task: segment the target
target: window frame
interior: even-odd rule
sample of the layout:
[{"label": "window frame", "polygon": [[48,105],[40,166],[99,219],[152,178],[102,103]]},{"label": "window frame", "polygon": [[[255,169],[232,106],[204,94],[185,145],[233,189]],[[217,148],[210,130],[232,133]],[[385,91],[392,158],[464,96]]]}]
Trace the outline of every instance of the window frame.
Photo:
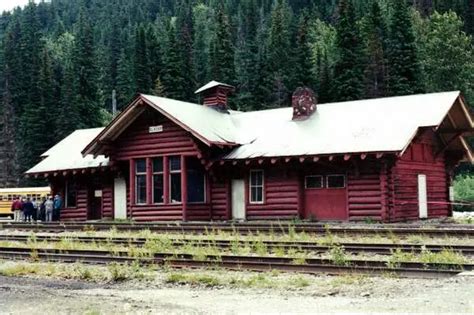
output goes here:
[{"label": "window frame", "polygon": [[[252,169],[249,171],[248,192],[249,197],[248,198],[249,204],[264,204],[265,202],[265,173],[263,169]],[[262,197],[261,201],[256,201],[252,200],[252,188],[255,188],[253,187],[261,188],[262,192]],[[262,184],[260,185],[252,185],[252,173],[261,173],[262,175]]]},{"label": "window frame", "polygon": [[74,206],[69,205],[69,189],[71,182],[68,180],[66,180],[64,190],[64,208],[71,209],[77,208],[77,201],[78,197],[77,190],[77,186],[74,182],[75,197],[75,201]]},{"label": "window frame", "polygon": [[[148,204],[147,199],[147,188],[148,174],[146,164],[147,166],[147,159],[145,158],[138,158],[134,160],[134,176],[135,186],[134,188],[135,192],[134,201],[135,205],[146,205]],[[138,196],[139,198],[138,189],[138,176],[145,176],[145,201],[143,202],[138,202]],[[137,161],[138,161],[142,159],[145,163],[145,171],[143,172],[138,172]]]},{"label": "window frame", "polygon": [[[305,176],[305,189],[318,190],[327,188],[325,186],[326,182],[324,176],[325,175],[309,175]],[[319,177],[320,179],[321,187],[308,187],[307,183],[307,179],[310,177]]]},{"label": "window frame", "polygon": [[[182,157],[179,155],[171,155],[173,156],[168,156],[168,184],[167,182],[168,188],[168,203],[171,204],[182,204],[183,202],[183,193],[181,188],[182,182]],[[172,185],[171,183],[173,174],[179,174],[180,176],[180,187],[179,185],[180,193],[180,201],[173,201],[172,194]],[[172,170],[171,167],[171,162],[170,162],[172,158],[178,158],[180,162],[180,166],[179,170]]]},{"label": "window frame", "polygon": [[[203,204],[207,203],[207,174],[204,168],[203,170],[203,200],[201,201],[191,201],[187,200],[186,202],[189,204]],[[186,189],[188,190],[187,197],[189,200],[189,191],[188,187],[189,183],[188,177],[188,173],[190,169],[187,165],[186,170],[186,175],[185,173],[186,179]]]},{"label": "window frame", "polygon": [[[155,205],[161,205],[165,204],[165,194],[164,196],[166,182],[165,184],[165,176],[164,167],[165,165],[164,160],[165,156],[156,156],[151,159],[152,166],[151,169],[151,182],[152,200],[152,204]],[[163,194],[161,202],[156,202],[155,199],[155,192],[154,194],[155,183],[154,178],[155,180],[155,176],[161,176],[162,178],[162,190]],[[159,172],[155,172],[154,167],[154,160],[156,159],[161,159],[162,166],[162,170]]]},{"label": "window frame", "polygon": [[[346,189],[347,185],[346,175],[344,174],[329,174],[331,175],[326,175],[326,189]],[[343,186],[341,187],[329,187],[329,178],[332,177],[339,177],[339,176],[343,178]]]}]

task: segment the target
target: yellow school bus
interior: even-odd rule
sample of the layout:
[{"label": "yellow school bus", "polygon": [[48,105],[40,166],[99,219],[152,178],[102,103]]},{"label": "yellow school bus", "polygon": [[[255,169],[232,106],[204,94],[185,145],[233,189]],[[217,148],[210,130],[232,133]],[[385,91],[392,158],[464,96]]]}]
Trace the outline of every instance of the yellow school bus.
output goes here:
[{"label": "yellow school bus", "polygon": [[13,213],[11,211],[11,207],[14,197],[34,198],[40,201],[44,197],[46,197],[52,193],[50,187],[31,187],[29,188],[0,188],[0,216],[13,216]]}]

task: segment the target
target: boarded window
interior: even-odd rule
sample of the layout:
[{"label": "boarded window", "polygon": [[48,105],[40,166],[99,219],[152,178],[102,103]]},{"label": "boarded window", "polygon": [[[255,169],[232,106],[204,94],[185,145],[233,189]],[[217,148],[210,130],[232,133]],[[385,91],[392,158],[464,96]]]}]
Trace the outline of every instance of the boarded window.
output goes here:
[{"label": "boarded window", "polygon": [[192,203],[205,202],[205,172],[203,166],[197,158],[190,158],[187,162],[187,201]]},{"label": "boarded window", "polygon": [[317,189],[324,188],[324,185],[323,176],[319,175],[313,175],[309,176],[306,176],[305,179],[305,188],[310,189]]},{"label": "boarded window", "polygon": [[263,203],[264,185],[264,174],[263,170],[251,170],[250,173],[250,188],[250,203]]},{"label": "boarded window", "polygon": [[327,188],[345,188],[345,176],[343,175],[328,175],[327,178]]},{"label": "boarded window", "polygon": [[147,189],[146,184],[146,159],[138,159],[136,160],[135,161],[135,186],[136,204],[146,204],[147,200],[146,199],[146,193]]},{"label": "boarded window", "polygon": [[177,203],[181,202],[181,156],[173,156],[169,158],[169,171],[170,175],[169,176],[170,198],[171,203]]},{"label": "boarded window", "polygon": [[158,203],[163,203],[164,201],[163,190],[164,192],[163,185],[164,187],[163,174],[163,157],[153,158],[152,162],[153,182],[152,180],[153,188],[153,203],[157,204]]}]

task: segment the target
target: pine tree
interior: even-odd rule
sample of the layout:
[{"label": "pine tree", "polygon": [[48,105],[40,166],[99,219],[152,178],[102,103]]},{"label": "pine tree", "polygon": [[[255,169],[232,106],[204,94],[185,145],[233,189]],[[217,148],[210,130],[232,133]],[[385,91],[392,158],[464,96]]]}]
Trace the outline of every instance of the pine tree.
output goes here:
[{"label": "pine tree", "polygon": [[341,0],[339,8],[340,17],[337,26],[337,37],[336,41],[339,55],[334,68],[333,93],[335,98],[340,101],[345,101],[358,99],[362,98],[364,90],[364,75],[363,52],[360,36],[352,2],[352,0]]},{"label": "pine tree", "polygon": [[275,106],[282,106],[288,104],[293,87],[291,86],[293,71],[292,55],[291,36],[290,29],[292,14],[289,6],[287,0],[276,0],[271,13],[271,21],[268,38],[268,66],[270,70],[269,76],[267,79],[271,81],[272,91],[270,97],[270,103]]},{"label": "pine tree", "polygon": [[82,8],[80,13],[77,27],[76,42],[73,60],[75,76],[74,85],[74,92],[76,96],[76,104],[79,111],[80,121],[79,128],[87,128],[100,126],[102,121],[98,100],[97,70],[95,60],[94,40],[92,30],[84,8]]},{"label": "pine tree", "polygon": [[137,28],[135,36],[135,44],[134,57],[133,72],[135,80],[135,85],[137,92],[142,93],[150,93],[152,80],[150,73],[150,62],[148,52],[145,27],[142,25]]},{"label": "pine tree", "polygon": [[198,86],[202,86],[211,80],[209,68],[210,56],[210,40],[211,38],[209,20],[211,17],[209,7],[201,3],[193,7],[193,13],[194,27],[198,31],[194,32],[193,45],[193,56],[195,75],[195,80]]},{"label": "pine tree", "polygon": [[309,87],[314,88],[314,79],[313,66],[311,58],[311,48],[309,42],[309,29],[310,17],[307,11],[304,9],[301,13],[299,22],[298,27],[296,47],[296,56],[297,60],[295,70],[295,81],[298,86],[305,86]]},{"label": "pine tree", "polygon": [[392,14],[390,22],[389,39],[387,50],[388,62],[389,67],[388,70],[388,95],[402,95],[418,93],[422,91],[420,76],[420,67],[418,59],[414,32],[412,28],[412,22],[410,17],[409,8],[405,0],[392,0]]},{"label": "pine tree", "polygon": [[210,64],[212,79],[218,81],[228,84],[234,84],[235,79],[234,70],[234,49],[232,41],[232,35],[229,20],[224,8],[222,1],[220,1],[217,9],[215,21],[215,33],[211,42],[210,55]]},{"label": "pine tree", "polygon": [[133,71],[133,67],[132,63],[125,50],[123,48],[118,61],[117,70],[116,88],[118,108],[122,108],[130,102],[136,90],[135,85],[135,81],[132,75]]},{"label": "pine tree", "polygon": [[366,96],[369,98],[381,97],[386,95],[387,64],[386,51],[386,43],[387,29],[377,0],[374,0],[369,14],[367,19],[366,28],[366,46],[368,61],[365,74],[366,78]]}]

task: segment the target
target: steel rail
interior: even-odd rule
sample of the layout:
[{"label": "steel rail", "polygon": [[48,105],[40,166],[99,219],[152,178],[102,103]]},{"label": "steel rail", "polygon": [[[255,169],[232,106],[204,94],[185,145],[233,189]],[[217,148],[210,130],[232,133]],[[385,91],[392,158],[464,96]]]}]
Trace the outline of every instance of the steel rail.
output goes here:
[{"label": "steel rail", "polygon": [[370,274],[392,273],[406,277],[443,277],[455,275],[465,270],[473,270],[474,264],[425,264],[414,262],[399,262],[395,268],[388,268],[386,261],[356,260],[346,260],[343,265],[336,265],[332,260],[315,258],[306,259],[303,264],[294,264],[295,258],[283,257],[242,256],[224,255],[208,255],[206,260],[196,260],[191,254],[157,253],[152,257],[129,257],[129,251],[110,252],[102,250],[59,250],[55,249],[10,247],[0,247],[0,258],[7,259],[36,259],[45,261],[64,262],[68,263],[79,262],[94,264],[107,264],[112,262],[123,263],[137,262],[141,264],[167,264],[168,266],[180,268],[221,267],[228,269],[261,271],[278,270],[291,272],[341,274],[347,273]]},{"label": "steel rail", "polygon": [[329,234],[327,233],[354,235],[363,234],[372,235],[376,234],[412,235],[441,236],[474,237],[474,226],[450,228],[448,227],[430,227],[370,226],[330,225],[325,226],[321,225],[299,224],[293,225],[276,225],[272,223],[262,224],[210,224],[202,223],[170,224],[160,223],[146,224],[142,223],[136,224],[129,224],[121,223],[117,224],[107,223],[62,223],[56,224],[34,223],[30,224],[9,222],[0,224],[0,229],[6,229],[27,230],[51,232],[66,231],[82,231],[86,230],[101,231],[115,229],[118,231],[135,231],[148,230],[152,232],[196,234],[210,233],[219,231],[224,232],[239,233],[243,235],[259,233],[273,233],[277,234],[294,232],[298,233],[321,234]]},{"label": "steel rail", "polygon": [[[319,253],[327,252],[336,245],[343,246],[345,251],[351,253],[370,253],[384,255],[389,255],[398,250],[403,252],[420,253],[424,251],[428,251],[436,253],[445,250],[451,250],[461,254],[470,256],[474,255],[474,245],[450,245],[446,244],[442,245],[426,244],[428,245],[412,244],[362,243],[355,243],[347,242],[331,244],[320,244],[308,242],[257,240],[255,241],[202,239],[198,240],[188,239],[170,239],[171,246],[182,246],[192,244],[199,246],[214,246],[225,249],[231,249],[234,245],[254,247],[262,244],[269,249],[282,249],[286,251],[290,249],[294,249]],[[98,244],[111,243],[117,245],[128,245],[140,247],[143,246],[148,242],[160,242],[160,239],[148,238],[115,237],[95,236],[68,236],[46,235],[35,235],[34,240],[38,242],[52,242],[71,241],[83,243],[100,243]],[[32,240],[31,236],[27,235],[7,235],[0,235],[0,241],[6,241],[27,242]]]}]

